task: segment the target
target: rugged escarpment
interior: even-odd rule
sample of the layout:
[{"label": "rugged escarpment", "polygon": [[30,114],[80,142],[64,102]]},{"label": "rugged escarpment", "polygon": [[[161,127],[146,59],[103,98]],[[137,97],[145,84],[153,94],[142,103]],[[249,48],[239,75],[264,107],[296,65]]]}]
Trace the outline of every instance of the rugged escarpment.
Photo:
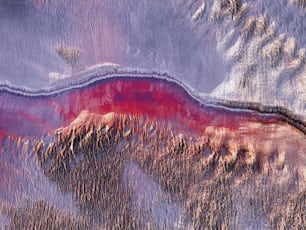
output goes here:
[{"label": "rugged escarpment", "polygon": [[[205,226],[215,228],[269,227],[273,228],[290,227],[301,227],[305,223],[303,217],[305,210],[305,135],[283,124],[262,124],[258,123],[242,124],[238,130],[231,130],[224,128],[205,127],[202,134],[195,134],[170,121],[153,120],[144,116],[131,116],[112,113],[100,115],[84,111],[69,126],[60,129],[44,138],[33,142],[34,153],[33,157],[48,179],[57,185],[59,191],[64,194],[72,194],[73,200],[82,217],[93,223],[106,227],[155,228],[180,228]],[[285,134],[289,140],[284,144]],[[275,132],[271,136],[268,132]]]}]

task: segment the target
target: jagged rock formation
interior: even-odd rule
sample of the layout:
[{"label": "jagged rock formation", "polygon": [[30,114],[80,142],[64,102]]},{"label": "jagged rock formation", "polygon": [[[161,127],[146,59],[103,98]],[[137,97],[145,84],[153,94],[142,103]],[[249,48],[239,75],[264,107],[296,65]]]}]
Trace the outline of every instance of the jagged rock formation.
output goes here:
[{"label": "jagged rock formation", "polygon": [[[113,113],[102,116],[89,113],[85,111],[70,126],[58,130],[55,136],[51,135],[43,141],[36,142],[34,149],[37,161],[47,177],[56,184],[62,193],[72,192],[73,200],[84,217],[93,222],[101,224],[106,227],[131,228],[180,228],[193,227],[197,229],[204,225],[210,228],[241,228],[245,227],[280,228],[289,227],[299,228],[305,224],[303,217],[306,202],[305,197],[305,139],[304,135],[277,124],[271,127],[254,123],[249,127],[245,126],[242,131],[246,136],[222,128],[218,129],[207,127],[203,135],[193,134],[170,122],[163,122],[140,116],[117,115]],[[159,186],[159,196],[154,195],[153,189],[147,191],[143,188],[131,185],[128,181],[138,177],[139,172],[135,168],[127,169],[130,164],[134,165],[147,176],[146,180],[153,181]],[[162,210],[155,210],[156,203],[170,206],[176,204],[182,210],[172,218],[162,220],[157,214]],[[279,145],[283,140],[282,129],[287,135],[289,131],[293,139],[288,141],[289,149],[284,145]],[[293,151],[290,143],[294,143],[298,148]],[[275,131],[271,136],[265,134]],[[148,196],[153,198],[148,201]]]},{"label": "jagged rock formation", "polygon": [[69,65],[72,69],[75,67],[76,63],[78,60],[81,54],[81,52],[78,48],[63,46],[59,46],[55,48],[56,53],[65,61],[65,63]]}]

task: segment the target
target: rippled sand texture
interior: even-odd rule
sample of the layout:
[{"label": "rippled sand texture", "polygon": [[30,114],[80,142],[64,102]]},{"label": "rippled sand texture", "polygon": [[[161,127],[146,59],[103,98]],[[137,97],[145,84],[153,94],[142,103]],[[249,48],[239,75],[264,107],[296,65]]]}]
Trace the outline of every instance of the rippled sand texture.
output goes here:
[{"label": "rippled sand texture", "polygon": [[253,1],[233,0],[160,0],[152,1],[124,0],[118,1],[104,0],[73,1],[57,0],[0,1],[0,227],[6,229],[303,229],[306,224],[306,39],[306,2],[302,0]]},{"label": "rippled sand texture", "polygon": [[[233,65],[226,79],[214,90],[213,95],[220,97],[229,97],[244,101],[251,101],[260,102],[263,104],[279,104],[305,115],[306,91],[305,81],[306,77],[305,52],[305,48],[297,46],[296,38],[284,33],[283,28],[278,29],[278,23],[270,19],[268,14],[259,15],[251,13],[253,9],[260,3],[243,3],[239,1],[215,1],[211,15],[211,18],[219,25],[217,31],[218,49],[223,55],[225,59],[233,63]],[[305,18],[305,2],[300,2],[301,7],[296,7],[296,13]],[[284,13],[283,17],[287,18],[290,10],[294,6],[288,5],[283,12],[280,9],[280,14]],[[300,23],[300,30],[305,30],[305,23]]]}]

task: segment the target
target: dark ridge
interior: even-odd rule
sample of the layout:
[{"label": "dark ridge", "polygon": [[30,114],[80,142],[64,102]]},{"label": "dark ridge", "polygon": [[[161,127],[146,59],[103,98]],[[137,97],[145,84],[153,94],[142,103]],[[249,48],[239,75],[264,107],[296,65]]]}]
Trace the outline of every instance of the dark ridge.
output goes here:
[{"label": "dark ridge", "polygon": [[253,102],[245,102],[231,101],[217,100],[216,104],[219,105],[223,106],[227,108],[238,109],[245,109],[254,111],[260,113],[260,114],[275,115],[284,120],[285,122],[301,131],[306,135],[306,125],[304,121],[302,116],[295,114],[291,111],[281,106],[268,106]]}]

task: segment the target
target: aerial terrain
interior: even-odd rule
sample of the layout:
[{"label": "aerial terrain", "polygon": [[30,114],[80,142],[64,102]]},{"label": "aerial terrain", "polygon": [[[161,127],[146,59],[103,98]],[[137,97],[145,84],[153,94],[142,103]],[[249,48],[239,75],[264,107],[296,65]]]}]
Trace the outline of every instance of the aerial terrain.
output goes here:
[{"label": "aerial terrain", "polygon": [[119,1],[101,0],[75,1],[53,0],[0,1],[0,226],[4,229],[303,229],[306,225],[306,2],[301,0],[254,1],[238,0],[190,0],[148,1],[125,0]]}]

